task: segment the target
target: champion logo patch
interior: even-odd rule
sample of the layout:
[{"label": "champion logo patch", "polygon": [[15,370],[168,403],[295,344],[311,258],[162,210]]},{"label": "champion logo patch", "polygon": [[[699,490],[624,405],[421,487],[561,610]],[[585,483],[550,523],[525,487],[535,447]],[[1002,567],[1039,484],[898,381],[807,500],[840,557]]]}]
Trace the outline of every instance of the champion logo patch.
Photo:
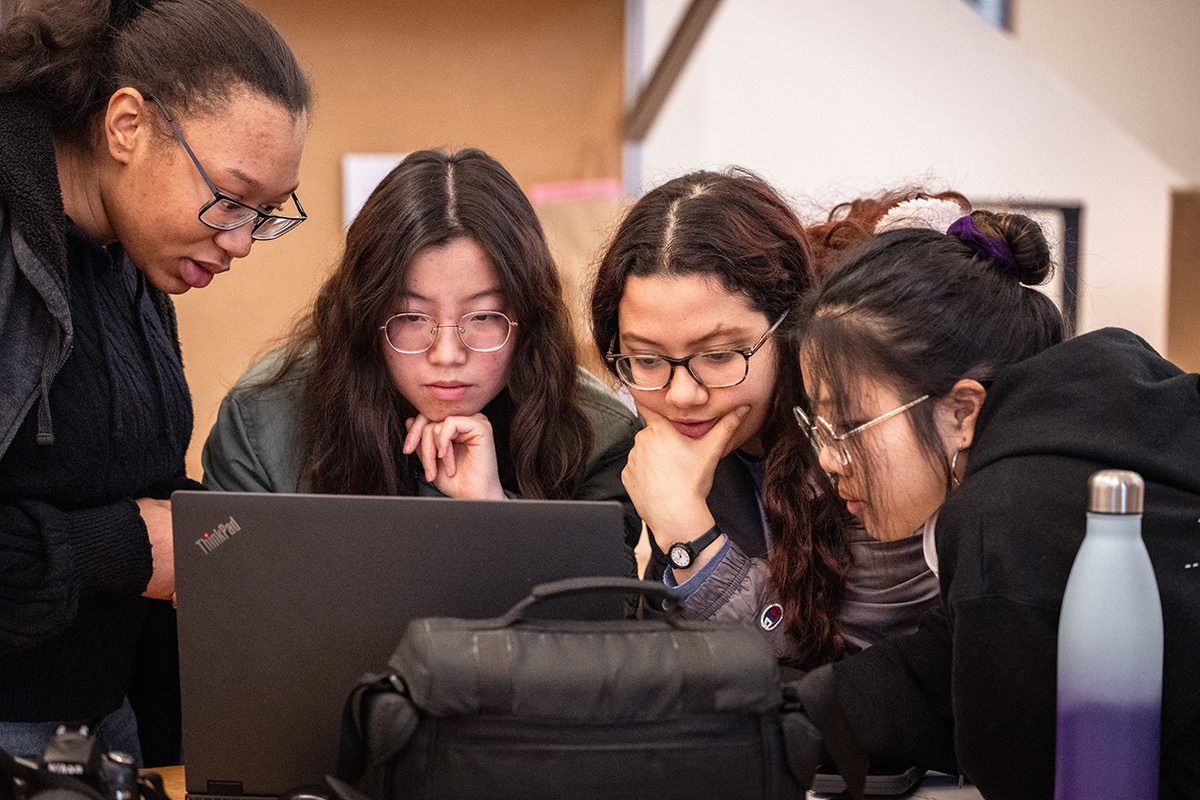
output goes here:
[{"label": "champion logo patch", "polygon": [[760,625],[765,631],[770,631],[776,628],[782,620],[783,613],[780,604],[772,604],[764,608],[760,616]]}]

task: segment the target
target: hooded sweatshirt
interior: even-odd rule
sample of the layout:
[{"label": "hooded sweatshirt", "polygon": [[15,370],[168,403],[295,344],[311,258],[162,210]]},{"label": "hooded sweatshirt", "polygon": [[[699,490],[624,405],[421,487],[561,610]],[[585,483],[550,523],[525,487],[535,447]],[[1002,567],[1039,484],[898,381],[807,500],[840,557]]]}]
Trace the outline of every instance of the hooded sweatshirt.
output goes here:
[{"label": "hooded sweatshirt", "polygon": [[1128,330],[1104,329],[1072,339],[998,373],[980,412],[964,481],[941,508],[935,533],[944,606],[926,617],[917,633],[887,640],[834,666],[835,695],[857,740],[875,761],[906,762],[967,776],[989,800],[1053,798],[1054,788],[1057,620],[1068,575],[1085,533],[1088,477],[1099,469],[1133,469],[1146,480],[1142,534],[1156,572],[1165,620],[1160,789],[1161,798],[1200,798],[1200,567],[1200,383],[1200,375],[1183,373]]}]

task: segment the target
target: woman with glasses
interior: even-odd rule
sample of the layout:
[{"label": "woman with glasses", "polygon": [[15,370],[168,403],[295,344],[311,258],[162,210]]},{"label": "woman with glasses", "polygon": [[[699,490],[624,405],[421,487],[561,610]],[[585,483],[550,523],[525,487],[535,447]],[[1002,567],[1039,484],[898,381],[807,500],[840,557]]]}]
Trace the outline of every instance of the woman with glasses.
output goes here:
[{"label": "woman with glasses", "polygon": [[[285,346],[251,368],[227,395],[203,451],[205,485],[222,490],[448,496],[455,498],[628,499],[619,479],[636,427],[635,419],[610,390],[576,365],[574,341],[556,267],[531,204],[506,169],[480,150],[422,151],[409,155],[380,183],[350,226],[342,260],[322,288],[313,308]],[[627,536],[631,573],[640,522],[630,508]]]},{"label": "woman with glasses", "polygon": [[[174,589],[170,491],[196,485],[185,477],[184,459],[193,421],[170,294],[203,287],[260,239],[274,238],[304,219],[295,196],[310,97],[309,85],[288,48],[265,18],[235,0],[113,0],[27,0],[0,30],[0,424],[0,747],[23,755],[38,754],[59,723],[88,723],[102,749],[139,754],[138,728],[130,705],[145,697],[145,676],[178,698],[173,632],[154,648],[145,637],[158,623],[170,630]],[[173,733],[146,738],[165,747],[151,762],[178,764],[178,722]],[[139,645],[163,660],[153,664],[140,655]],[[177,698],[162,711],[178,717]]]},{"label": "woman with glasses", "polygon": [[925,228],[883,232],[854,249],[803,308],[800,360],[812,407],[797,414],[843,498],[873,536],[887,540],[921,528],[929,563],[939,574],[944,603],[911,635],[892,638],[808,678],[810,693],[832,692],[855,739],[874,762],[903,762],[967,776],[986,797],[1051,798],[1055,792],[1056,644],[1064,586],[1084,534],[1090,474],[1108,468],[1135,470],[1146,480],[1142,533],[1157,573],[1166,629],[1161,738],[1161,798],[1200,797],[1200,690],[1194,659],[1200,632],[1200,452],[1200,377],[1182,373],[1131,332],[1107,328],[1064,341],[1061,313],[1037,287],[1051,274],[1050,250],[1040,228],[1025,216],[977,211],[954,222],[945,234]]},{"label": "woman with glasses", "polygon": [[592,298],[594,341],[646,420],[622,478],[651,536],[652,554],[646,577],[678,587],[690,617],[748,619],[763,628],[784,663],[807,668],[839,658],[891,632],[913,629],[921,612],[937,600],[937,586],[921,555],[919,538],[892,544],[875,542],[850,520],[793,416],[792,407],[805,404],[795,336],[796,306],[816,281],[808,236],[795,214],[769,185],[747,171],[695,172],[665,183],[640,199],[624,219],[600,264]]}]

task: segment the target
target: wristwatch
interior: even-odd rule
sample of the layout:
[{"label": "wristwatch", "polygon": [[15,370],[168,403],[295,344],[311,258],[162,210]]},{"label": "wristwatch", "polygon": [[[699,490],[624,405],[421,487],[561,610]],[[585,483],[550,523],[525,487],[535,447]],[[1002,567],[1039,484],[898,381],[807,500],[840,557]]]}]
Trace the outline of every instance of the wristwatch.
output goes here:
[{"label": "wristwatch", "polygon": [[671,545],[668,551],[668,558],[674,567],[680,569],[686,569],[690,567],[698,554],[720,536],[720,529],[716,524],[698,538],[690,542],[677,542]]}]

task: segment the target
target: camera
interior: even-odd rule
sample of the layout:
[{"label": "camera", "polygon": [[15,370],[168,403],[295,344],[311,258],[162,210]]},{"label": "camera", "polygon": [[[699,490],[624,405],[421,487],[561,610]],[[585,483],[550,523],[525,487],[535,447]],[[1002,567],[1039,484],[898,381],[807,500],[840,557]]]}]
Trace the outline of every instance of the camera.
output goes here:
[{"label": "camera", "polygon": [[161,779],[155,774],[140,776],[130,755],[119,752],[102,753],[85,725],[75,730],[61,725],[37,761],[13,757],[0,750],[0,800],[59,800],[170,800],[162,789]]}]

